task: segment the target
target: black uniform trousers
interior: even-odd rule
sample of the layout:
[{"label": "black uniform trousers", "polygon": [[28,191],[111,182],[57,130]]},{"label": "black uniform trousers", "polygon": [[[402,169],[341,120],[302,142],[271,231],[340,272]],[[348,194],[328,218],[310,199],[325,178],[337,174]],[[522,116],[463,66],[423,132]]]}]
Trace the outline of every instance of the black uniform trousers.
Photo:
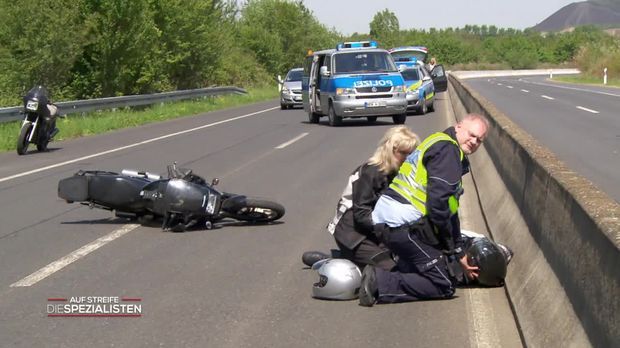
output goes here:
[{"label": "black uniform trousers", "polygon": [[392,258],[390,250],[381,243],[377,243],[369,238],[364,238],[354,249],[350,249],[342,243],[337,240],[335,241],[341,252],[340,257],[348,259],[356,264],[361,270],[366,265],[372,265],[385,270],[392,270],[395,268],[396,264]]},{"label": "black uniform trousers", "polygon": [[391,272],[377,268],[376,272],[379,294],[377,302],[382,303],[409,302],[408,301],[450,298],[454,295],[456,281],[450,277],[442,251],[437,248],[422,242],[414,231],[410,231],[409,226],[399,228],[393,228],[382,237],[389,248],[398,258],[396,270]]}]

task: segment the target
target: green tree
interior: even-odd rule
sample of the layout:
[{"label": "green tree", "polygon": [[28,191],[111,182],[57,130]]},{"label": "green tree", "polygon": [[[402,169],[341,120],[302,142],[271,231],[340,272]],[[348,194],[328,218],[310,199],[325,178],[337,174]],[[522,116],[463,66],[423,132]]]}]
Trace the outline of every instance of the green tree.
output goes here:
[{"label": "green tree", "polygon": [[291,67],[300,66],[309,49],[322,49],[328,47],[334,47],[339,35],[328,30],[314,18],[311,12],[305,7],[301,1],[294,2],[282,0],[259,0],[248,2],[241,12],[241,19],[239,25],[239,36],[243,46],[253,52],[259,61],[271,75],[283,74]]},{"label": "green tree", "polygon": [[216,72],[222,64],[222,59],[231,48],[227,38],[234,27],[233,19],[235,14],[234,9],[225,2],[216,0],[207,1],[201,0],[161,0],[151,2],[154,15],[154,23],[159,33],[159,48],[163,65],[162,69],[171,87],[175,89],[186,89],[197,88],[221,82],[216,77]]},{"label": "green tree", "polygon": [[85,37],[80,14],[81,0],[51,0],[43,2],[20,1],[14,2],[6,0],[0,0],[0,97],[5,103],[14,104],[20,100],[19,96],[35,84],[44,84],[52,93],[55,98],[62,97],[64,88],[70,80],[72,68],[75,62],[82,55],[82,47]]},{"label": "green tree", "polygon": [[395,14],[387,9],[376,13],[369,25],[370,29],[370,36],[380,42],[385,47],[389,48],[393,47],[398,40],[398,36],[400,31],[399,21]]},{"label": "green tree", "polygon": [[85,3],[85,10],[87,26],[89,30],[89,42],[84,49],[84,55],[76,67],[76,85],[81,89],[76,91],[82,97],[94,97],[146,93],[161,89],[169,84],[164,74],[164,68],[161,63],[163,53],[158,41],[162,33],[155,25],[153,11],[148,0],[102,0]]}]

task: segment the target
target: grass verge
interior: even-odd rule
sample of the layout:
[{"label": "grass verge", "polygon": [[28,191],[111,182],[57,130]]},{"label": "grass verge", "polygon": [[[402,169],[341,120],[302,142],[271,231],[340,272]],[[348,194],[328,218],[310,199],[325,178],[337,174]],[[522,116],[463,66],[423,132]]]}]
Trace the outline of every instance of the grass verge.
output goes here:
[{"label": "grass verge", "polygon": [[[126,109],[89,113],[84,115],[72,114],[63,119],[57,119],[57,127],[61,130],[53,140],[62,140],[104,133],[118,129],[132,127],[150,123],[194,115],[206,112],[229,108],[277,98],[279,93],[276,88],[257,88],[247,89],[248,93],[243,95],[236,94],[212,97],[208,97],[204,99],[183,101],[154,105],[142,110]],[[21,120],[12,122],[0,123],[0,152],[13,151],[15,150],[21,124]]]},{"label": "grass verge", "polygon": [[557,75],[553,77],[553,80],[570,83],[580,84],[595,85],[595,86],[620,87],[620,79],[608,79],[607,84],[608,85],[604,85],[602,77],[596,77],[581,75]]}]

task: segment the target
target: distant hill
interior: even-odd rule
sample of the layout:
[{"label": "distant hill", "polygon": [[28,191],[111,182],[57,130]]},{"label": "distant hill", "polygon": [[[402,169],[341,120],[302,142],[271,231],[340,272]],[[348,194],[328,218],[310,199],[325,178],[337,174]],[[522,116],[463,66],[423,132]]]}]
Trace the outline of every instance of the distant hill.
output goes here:
[{"label": "distant hill", "polygon": [[594,25],[606,28],[620,28],[620,8],[611,4],[602,4],[592,1],[578,2],[570,4],[562,8],[532,28],[533,30],[544,32],[569,30],[577,26],[586,25]]}]

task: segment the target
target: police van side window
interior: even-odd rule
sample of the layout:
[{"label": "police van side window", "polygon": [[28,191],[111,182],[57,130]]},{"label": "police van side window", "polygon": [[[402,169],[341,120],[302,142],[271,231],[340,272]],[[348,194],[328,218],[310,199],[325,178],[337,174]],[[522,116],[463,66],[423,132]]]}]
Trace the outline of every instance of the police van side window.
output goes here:
[{"label": "police van side window", "polygon": [[331,56],[326,56],[324,61],[323,64],[323,65],[327,67],[327,70],[331,72]]}]

